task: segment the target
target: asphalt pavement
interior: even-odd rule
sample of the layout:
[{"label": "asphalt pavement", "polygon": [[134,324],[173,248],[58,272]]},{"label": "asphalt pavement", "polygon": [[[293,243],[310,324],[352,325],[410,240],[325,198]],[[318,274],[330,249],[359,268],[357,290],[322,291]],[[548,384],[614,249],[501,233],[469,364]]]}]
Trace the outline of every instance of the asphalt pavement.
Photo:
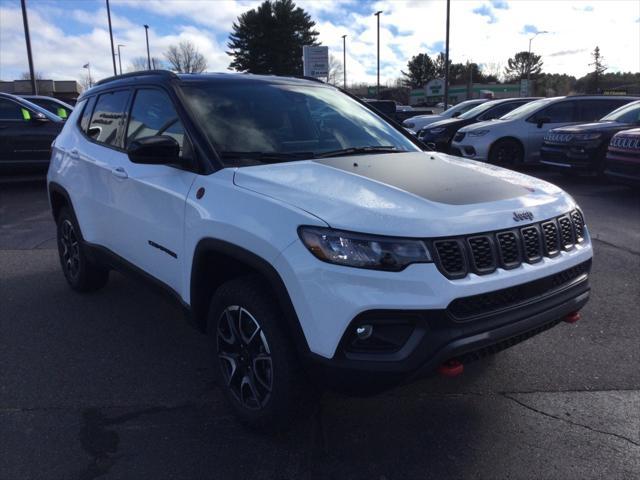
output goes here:
[{"label": "asphalt pavement", "polygon": [[185,324],[177,307],[143,285],[115,273],[104,290],[83,296],[69,290],[58,265],[53,226],[43,183],[0,183],[0,479],[343,479],[640,479],[640,192],[590,179],[569,179],[545,172],[532,172],[565,188],[582,205],[594,242],[595,255],[592,276],[592,297],[578,324],[562,324],[492,358],[468,366],[461,378],[431,378],[370,398],[352,398],[326,393],[317,413],[285,434],[267,435],[249,431],[236,423],[212,377],[205,337]]}]

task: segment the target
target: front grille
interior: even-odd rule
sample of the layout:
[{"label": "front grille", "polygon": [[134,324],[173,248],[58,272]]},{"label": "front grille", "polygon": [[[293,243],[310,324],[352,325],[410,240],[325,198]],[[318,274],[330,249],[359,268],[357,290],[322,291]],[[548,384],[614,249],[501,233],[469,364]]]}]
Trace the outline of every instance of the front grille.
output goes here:
[{"label": "front grille", "polygon": [[558,219],[558,223],[560,228],[560,238],[563,249],[568,250],[573,248],[574,242],[574,238],[573,227],[571,219],[569,216],[563,216]]},{"label": "front grille", "polygon": [[497,268],[497,263],[495,259],[492,242],[488,236],[469,237],[468,242],[471,253],[471,259],[474,265],[474,270],[489,273],[493,271]]},{"label": "front grille", "polygon": [[456,142],[460,142],[464,139],[466,134],[463,132],[457,132],[454,137],[454,141]]},{"label": "front grille", "polygon": [[590,271],[591,260],[550,276],[523,284],[495,291],[477,295],[455,299],[448,307],[448,311],[456,320],[465,321],[519,305],[549,294],[573,282]]},{"label": "front grille", "polygon": [[458,278],[467,274],[466,265],[463,250],[458,240],[444,240],[442,241],[435,241],[434,245],[437,255],[439,265],[444,271],[447,276],[451,278]]},{"label": "front grille", "polygon": [[432,241],[435,262],[440,271],[448,278],[453,279],[463,278],[471,272],[481,275],[492,273],[498,268],[508,269],[517,268],[524,262],[532,264],[539,262],[545,257],[555,257],[563,250],[569,250],[585,239],[585,224],[582,212],[575,210],[567,214],[517,229],[485,233],[463,237],[437,239]]}]

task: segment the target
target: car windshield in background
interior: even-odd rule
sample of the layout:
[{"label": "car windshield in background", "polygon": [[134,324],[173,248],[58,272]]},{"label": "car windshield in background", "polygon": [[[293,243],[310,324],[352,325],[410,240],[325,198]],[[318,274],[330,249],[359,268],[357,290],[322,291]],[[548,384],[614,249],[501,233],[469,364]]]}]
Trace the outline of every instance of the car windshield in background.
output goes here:
[{"label": "car windshield in background", "polygon": [[64,119],[68,118],[72,110],[70,107],[65,107],[60,103],[44,98],[29,98],[28,101],[40,106],[50,112]]},{"label": "car windshield in background", "polygon": [[494,102],[489,101],[481,104],[472,108],[461,114],[458,118],[462,119],[466,119],[473,118],[478,115],[487,110],[495,106]]},{"label": "car windshield in background", "polygon": [[601,121],[614,121],[616,122],[634,124],[640,122],[640,101],[630,103],[619,108],[610,113],[601,119]]},{"label": "car windshield in background", "polygon": [[382,153],[389,151],[419,151],[418,147],[389,124],[353,99],[330,87],[311,85],[244,81],[231,83],[199,83],[182,86],[188,106],[226,165],[247,165],[246,160],[272,163],[343,154]]},{"label": "car windshield in background", "polygon": [[546,98],[544,99],[536,100],[528,103],[517,108],[508,113],[500,118],[500,120],[508,120],[525,117],[532,113],[536,111],[541,107],[553,101],[557,100],[557,98]]},{"label": "car windshield in background", "polygon": [[63,118],[36,104],[29,100],[23,98],[19,100],[34,111],[41,114],[49,120],[58,122],[63,121]]}]

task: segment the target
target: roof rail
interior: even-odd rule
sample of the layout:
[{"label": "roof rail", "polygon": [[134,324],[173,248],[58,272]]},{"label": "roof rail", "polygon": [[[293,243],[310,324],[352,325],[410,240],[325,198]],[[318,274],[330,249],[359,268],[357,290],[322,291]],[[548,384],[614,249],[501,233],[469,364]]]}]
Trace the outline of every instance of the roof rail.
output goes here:
[{"label": "roof rail", "polygon": [[128,78],[143,76],[147,76],[156,75],[163,76],[169,78],[178,78],[176,74],[168,70],[144,70],[138,71],[115,76],[108,77],[97,82],[95,86],[103,85],[110,82],[121,79]]}]

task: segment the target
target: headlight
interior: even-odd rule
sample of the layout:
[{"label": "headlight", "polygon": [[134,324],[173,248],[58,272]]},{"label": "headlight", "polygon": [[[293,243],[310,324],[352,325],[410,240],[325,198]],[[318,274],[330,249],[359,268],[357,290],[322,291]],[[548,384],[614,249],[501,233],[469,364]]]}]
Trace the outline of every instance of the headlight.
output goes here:
[{"label": "headlight", "polygon": [[309,227],[302,226],[297,230],[303,243],[314,256],[323,261],[352,267],[392,271],[399,271],[413,263],[423,263],[432,261],[431,256],[424,242],[420,240],[362,234],[335,230],[329,228]]},{"label": "headlight", "polygon": [[438,134],[442,133],[447,129],[444,127],[437,127],[430,130],[431,135],[432,134]]},{"label": "headlight", "polygon": [[586,133],[584,134],[573,134],[572,138],[575,140],[584,141],[594,140],[598,139],[603,135],[600,133]]},{"label": "headlight", "polygon": [[475,131],[470,131],[466,132],[468,136],[474,137],[478,137],[486,135],[488,132],[489,134],[489,130],[473,130]]},{"label": "headlight", "polygon": [[404,124],[403,125],[408,128],[413,128],[415,127],[415,123],[414,122],[410,122],[406,121],[402,123]]}]

